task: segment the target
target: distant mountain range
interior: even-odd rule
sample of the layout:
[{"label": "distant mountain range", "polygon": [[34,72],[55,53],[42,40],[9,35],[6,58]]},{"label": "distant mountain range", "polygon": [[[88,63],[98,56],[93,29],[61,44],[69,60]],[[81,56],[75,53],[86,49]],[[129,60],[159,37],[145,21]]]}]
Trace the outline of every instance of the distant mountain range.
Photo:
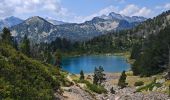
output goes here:
[{"label": "distant mountain range", "polygon": [[124,16],[113,12],[108,15],[103,15],[98,17],[94,17],[92,20],[84,22],[85,23],[76,24],[78,23],[68,23],[60,21],[57,21],[49,18],[45,18],[45,19],[38,16],[35,16],[23,21],[23,20],[17,21],[20,19],[18,18],[13,18],[7,23],[14,23],[9,25],[10,28],[13,36],[14,36],[19,40],[20,40],[25,36],[23,35],[27,35],[30,40],[36,43],[45,42],[49,43],[50,42],[55,40],[57,38],[55,37],[65,38],[72,41],[85,41],[97,36],[108,33],[109,32],[121,30],[130,29],[136,26],[140,23],[146,20],[146,18],[142,17],[134,16],[132,17]]},{"label": "distant mountain range", "polygon": [[107,16],[108,15],[103,15],[98,18],[101,18],[107,20],[112,20],[116,19],[121,20],[125,20],[129,22],[129,23],[136,22],[142,22],[146,20],[146,18],[145,17],[137,16],[132,16],[132,17],[121,15],[113,12],[111,13]]},{"label": "distant mountain range", "polygon": [[9,17],[8,17],[4,19],[0,19],[0,30],[1,30],[5,27],[11,27],[18,24],[22,23],[24,20],[21,19],[13,16]]}]

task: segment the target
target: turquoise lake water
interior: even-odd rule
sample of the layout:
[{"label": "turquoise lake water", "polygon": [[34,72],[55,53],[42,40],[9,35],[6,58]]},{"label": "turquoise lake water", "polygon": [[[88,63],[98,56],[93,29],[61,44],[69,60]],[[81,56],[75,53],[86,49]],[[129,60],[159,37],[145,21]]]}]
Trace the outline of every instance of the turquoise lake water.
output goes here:
[{"label": "turquoise lake water", "polygon": [[90,55],[86,56],[82,56],[74,57],[63,58],[62,64],[62,68],[67,71],[71,73],[78,74],[79,74],[82,69],[84,72],[85,73],[92,73],[94,72],[94,68],[100,66],[102,66],[104,68],[105,72],[122,72],[124,69],[125,71],[130,69],[130,64],[127,63],[125,58],[121,56],[115,56],[99,55]]}]

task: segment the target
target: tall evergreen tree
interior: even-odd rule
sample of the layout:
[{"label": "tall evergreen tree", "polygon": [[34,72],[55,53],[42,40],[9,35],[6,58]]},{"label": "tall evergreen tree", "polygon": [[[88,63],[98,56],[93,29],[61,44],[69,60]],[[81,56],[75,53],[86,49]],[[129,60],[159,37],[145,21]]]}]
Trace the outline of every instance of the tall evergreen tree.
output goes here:
[{"label": "tall evergreen tree", "polygon": [[9,29],[8,28],[4,28],[3,31],[2,37],[2,41],[11,45],[12,45],[12,37]]},{"label": "tall evergreen tree", "polygon": [[105,75],[103,72],[104,72],[104,70],[102,66],[98,66],[100,67],[98,68],[95,67],[93,79],[93,84],[100,85],[101,85],[102,82],[106,80]]},{"label": "tall evergreen tree", "polygon": [[13,46],[16,50],[20,49],[18,47],[18,43],[16,39],[14,37],[13,39]]},{"label": "tall evergreen tree", "polygon": [[30,52],[31,54],[30,49],[30,42],[26,35],[25,35],[23,40],[22,41],[20,45],[20,48],[21,52],[22,52],[28,56],[30,56]]},{"label": "tall evergreen tree", "polygon": [[55,54],[55,64],[54,65],[60,68],[61,68],[62,62],[62,56],[59,50],[57,50]]},{"label": "tall evergreen tree", "polygon": [[95,67],[94,72],[93,80],[93,84],[99,85],[98,84],[98,79],[99,81],[98,76],[98,68]]},{"label": "tall evergreen tree", "polygon": [[82,69],[80,72],[80,80],[84,80],[85,76],[84,78],[84,73]]},{"label": "tall evergreen tree", "polygon": [[103,83],[106,79],[105,76],[105,75],[104,72],[103,74],[104,70],[102,66],[99,66],[99,84]]},{"label": "tall evergreen tree", "polygon": [[118,83],[118,87],[119,85],[122,89],[123,88],[127,86],[126,79],[127,75],[126,75],[125,71],[123,71],[120,77]]}]

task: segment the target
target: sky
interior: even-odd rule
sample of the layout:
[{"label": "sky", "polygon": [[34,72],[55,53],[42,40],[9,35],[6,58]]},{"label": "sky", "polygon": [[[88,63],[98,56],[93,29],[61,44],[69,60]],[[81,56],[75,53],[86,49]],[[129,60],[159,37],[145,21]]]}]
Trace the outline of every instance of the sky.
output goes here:
[{"label": "sky", "polygon": [[15,16],[24,19],[26,19],[33,16],[40,16],[44,18],[48,17],[54,19],[67,22],[80,23],[84,22],[85,21],[90,20],[94,17],[103,15],[107,15],[111,12],[113,12],[128,16],[142,16],[147,18],[151,18],[163,12],[163,11],[170,10],[170,0],[0,0],[0,19],[2,19],[11,16]]}]

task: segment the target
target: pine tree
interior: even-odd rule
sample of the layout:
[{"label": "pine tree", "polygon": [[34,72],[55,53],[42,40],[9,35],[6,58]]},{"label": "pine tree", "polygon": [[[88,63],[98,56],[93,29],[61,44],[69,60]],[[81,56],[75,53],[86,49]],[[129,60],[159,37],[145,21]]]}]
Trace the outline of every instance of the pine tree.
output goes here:
[{"label": "pine tree", "polygon": [[12,45],[12,37],[9,29],[5,28],[3,29],[2,40],[3,42],[8,44]]},{"label": "pine tree", "polygon": [[84,73],[82,69],[80,72],[80,80],[84,80]]},{"label": "pine tree", "polygon": [[55,62],[54,66],[56,66],[60,68],[61,68],[62,60],[62,56],[59,50],[57,50],[55,54]]},{"label": "pine tree", "polygon": [[51,62],[53,58],[51,53],[49,52],[51,51],[46,50],[43,52],[43,56],[44,62],[51,64],[53,63]]},{"label": "pine tree", "polygon": [[93,79],[93,84],[100,85],[101,85],[102,82],[106,80],[105,75],[103,72],[104,72],[104,70],[102,66],[98,66],[100,67],[98,68],[95,67]]},{"label": "pine tree", "polygon": [[99,81],[98,76],[98,69],[95,67],[93,79],[93,84],[99,85],[98,84],[98,79]]},{"label": "pine tree", "polygon": [[170,43],[167,43],[168,49],[168,63],[167,68],[168,66],[168,71],[170,71]]},{"label": "pine tree", "polygon": [[105,76],[105,75],[104,72],[103,74],[104,70],[102,66],[99,66],[99,84],[103,83],[106,79]]},{"label": "pine tree", "polygon": [[170,96],[170,84],[168,90],[169,90],[168,93],[169,98]]},{"label": "pine tree", "polygon": [[126,75],[125,71],[123,71],[119,79],[118,86],[121,86],[119,87],[123,88],[127,86],[126,79],[127,75]]},{"label": "pine tree", "polygon": [[170,47],[168,43],[168,48],[169,52],[167,53],[169,53],[168,60],[168,73],[167,78],[169,81],[170,77]]},{"label": "pine tree", "polygon": [[18,43],[16,39],[14,37],[13,40],[13,46],[17,51],[18,49]]},{"label": "pine tree", "polygon": [[22,41],[21,45],[20,43],[20,48],[21,52],[22,52],[28,56],[30,56],[30,42],[26,35],[25,35],[23,40]]}]

